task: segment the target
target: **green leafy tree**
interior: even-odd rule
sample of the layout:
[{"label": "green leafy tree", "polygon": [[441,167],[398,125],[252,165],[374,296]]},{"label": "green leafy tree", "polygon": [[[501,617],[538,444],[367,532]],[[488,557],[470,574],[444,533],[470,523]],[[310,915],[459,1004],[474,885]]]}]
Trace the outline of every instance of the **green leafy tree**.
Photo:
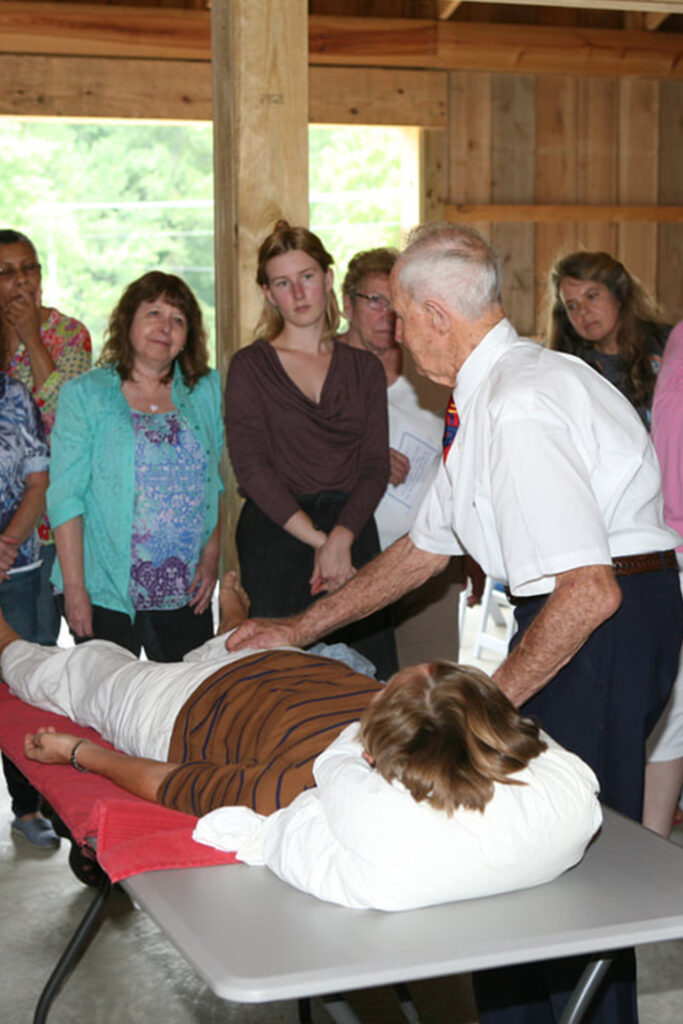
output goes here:
[{"label": "green leafy tree", "polygon": [[[215,321],[214,276],[212,131],[210,124],[75,123],[66,121],[25,122],[0,120],[0,164],[3,187],[0,193],[0,226],[17,228],[33,239],[43,265],[44,301],[83,321],[91,331],[95,352],[99,352],[110,313],[126,285],[151,268],[182,275],[199,298],[211,336]],[[310,223],[335,257],[337,285],[341,283],[349,258],[358,250],[380,245],[398,245],[400,239],[401,135],[396,129],[312,127],[310,131]]]}]

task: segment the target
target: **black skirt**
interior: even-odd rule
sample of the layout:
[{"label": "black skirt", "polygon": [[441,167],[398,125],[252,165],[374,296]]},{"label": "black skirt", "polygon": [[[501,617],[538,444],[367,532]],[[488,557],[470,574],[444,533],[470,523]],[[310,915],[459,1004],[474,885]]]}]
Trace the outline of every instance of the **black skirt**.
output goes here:
[{"label": "black skirt", "polygon": [[[310,592],[310,580],[314,564],[314,549],[291,535],[262,512],[254,502],[247,498],[240,515],[236,533],[236,544],[240,562],[241,580],[251,600],[250,614],[255,617],[283,617],[303,612],[315,599]],[[344,642],[370,660],[376,666],[378,678],[385,680],[397,670],[397,657],[389,610],[383,609],[365,619],[348,625],[320,639],[327,643]],[[308,514],[316,528],[329,533],[334,526],[347,500],[347,495],[339,492],[321,492],[315,496],[297,496],[298,505]],[[375,522],[371,517],[352,545],[351,554],[353,567],[360,568],[381,552]]]}]

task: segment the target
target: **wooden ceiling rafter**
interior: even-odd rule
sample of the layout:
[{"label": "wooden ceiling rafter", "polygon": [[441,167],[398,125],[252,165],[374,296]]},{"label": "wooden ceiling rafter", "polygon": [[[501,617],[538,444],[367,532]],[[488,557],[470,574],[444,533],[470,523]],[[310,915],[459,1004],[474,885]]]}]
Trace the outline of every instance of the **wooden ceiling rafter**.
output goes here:
[{"label": "wooden ceiling rafter", "polygon": [[671,12],[645,12],[644,16],[645,20],[645,28],[649,31],[654,31],[658,29],[669,16]]},{"label": "wooden ceiling rafter", "polygon": [[[519,73],[565,73],[583,75],[624,75],[683,78],[683,33],[602,29],[566,26],[496,24],[494,33],[490,23],[449,20],[310,15],[309,20],[309,65],[488,71]],[[36,0],[0,0],[1,53],[27,55],[211,61],[210,15],[205,10],[40,2]],[[668,0],[669,9],[683,10],[683,0]],[[654,8],[663,4],[650,0],[650,13],[654,18]],[[594,4],[598,0],[576,0],[576,5]],[[649,0],[633,0],[643,7]],[[617,0],[622,6],[631,0]]]},{"label": "wooden ceiling rafter", "polygon": [[[683,0],[573,0],[569,3],[558,0],[496,0],[496,3],[520,7],[524,6],[545,7],[550,8],[557,7],[601,10],[634,11],[644,13],[662,13],[668,15],[674,13],[683,14]],[[491,0],[468,0],[473,3],[489,3]]]},{"label": "wooden ceiling rafter", "polygon": [[457,9],[460,7],[462,0],[437,0],[437,7],[438,13],[437,15],[440,20],[446,20],[450,19]]}]

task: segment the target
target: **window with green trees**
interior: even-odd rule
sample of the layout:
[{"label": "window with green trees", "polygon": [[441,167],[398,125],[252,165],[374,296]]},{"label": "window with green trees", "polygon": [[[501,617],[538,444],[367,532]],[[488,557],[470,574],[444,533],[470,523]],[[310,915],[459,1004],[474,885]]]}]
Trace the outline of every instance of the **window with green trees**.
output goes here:
[{"label": "window with green trees", "polygon": [[[86,323],[92,334],[95,351],[99,351],[110,312],[126,284],[149,269],[159,268],[181,275],[200,298],[212,340],[214,331],[213,173],[211,124],[21,121],[0,118],[0,226],[21,230],[35,242],[42,263],[45,301]],[[310,126],[310,224],[334,255],[338,285],[351,255],[359,249],[380,245],[399,245],[405,198],[405,136],[401,129]]]}]

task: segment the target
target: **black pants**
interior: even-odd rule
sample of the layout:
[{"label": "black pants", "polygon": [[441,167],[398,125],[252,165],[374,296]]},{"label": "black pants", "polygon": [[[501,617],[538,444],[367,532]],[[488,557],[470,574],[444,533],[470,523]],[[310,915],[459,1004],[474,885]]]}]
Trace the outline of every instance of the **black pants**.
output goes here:
[{"label": "black pants", "polygon": [[[195,615],[194,610],[188,606],[175,610],[165,611],[145,611],[137,612],[133,621],[124,613],[93,604],[92,619],[94,638],[115,642],[138,657],[143,647],[148,658],[153,661],[164,662],[181,661],[187,653],[213,637],[213,619],[210,607],[200,615]],[[71,630],[74,641],[78,644],[93,638],[76,636]],[[64,600],[62,594],[58,599],[61,614],[64,614]]]},{"label": "black pants", "polygon": [[[522,714],[536,716],[545,730],[563,746],[582,757],[594,769],[601,786],[602,802],[639,822],[642,815],[646,739],[664,707],[677,672],[683,620],[678,572],[669,570],[617,578],[623,597],[619,610],[593,633],[576,655],[548,684],[521,707]],[[473,981],[482,1024],[554,1024],[558,1021],[574,986],[587,962],[583,956],[475,973]],[[638,1019],[636,995],[634,950],[621,951],[609,970],[585,1018],[585,1024],[634,1024]],[[545,598],[535,598],[516,607],[515,614],[519,629],[510,646],[516,645],[542,607]]]},{"label": "black pants", "polygon": [[[236,533],[236,543],[240,562],[241,580],[251,600],[250,614],[256,617],[281,617],[302,613],[315,599],[310,592],[310,583],[314,562],[314,549],[289,534],[261,511],[255,503],[248,499],[241,512]],[[376,666],[378,678],[386,680],[398,669],[397,656],[389,611],[384,609],[360,621],[349,625],[320,639],[327,643],[344,642],[370,660]],[[310,517],[316,527],[328,534],[336,523],[348,496],[338,492],[323,492],[317,495],[296,497],[299,505]],[[358,569],[374,558],[380,550],[375,523],[372,516],[352,545],[351,552],[352,564]]]}]

